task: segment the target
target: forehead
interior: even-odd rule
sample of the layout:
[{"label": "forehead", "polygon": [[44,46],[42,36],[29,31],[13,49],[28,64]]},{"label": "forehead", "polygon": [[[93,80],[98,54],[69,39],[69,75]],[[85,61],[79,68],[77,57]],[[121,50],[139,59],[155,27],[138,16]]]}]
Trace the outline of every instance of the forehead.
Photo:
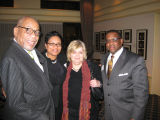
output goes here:
[{"label": "forehead", "polygon": [[39,24],[38,24],[36,20],[35,22],[35,20],[30,18],[26,18],[22,23],[22,26],[32,28],[36,30],[39,29]]},{"label": "forehead", "polygon": [[57,36],[53,36],[51,37],[50,37],[48,41],[62,42],[61,41],[61,39]]},{"label": "forehead", "polygon": [[118,37],[118,34],[115,32],[111,32],[107,34],[106,37],[106,38],[113,37]]},{"label": "forehead", "polygon": [[83,48],[81,47],[75,48],[77,47],[71,49],[73,50],[71,51],[75,52],[79,52],[83,51]]}]

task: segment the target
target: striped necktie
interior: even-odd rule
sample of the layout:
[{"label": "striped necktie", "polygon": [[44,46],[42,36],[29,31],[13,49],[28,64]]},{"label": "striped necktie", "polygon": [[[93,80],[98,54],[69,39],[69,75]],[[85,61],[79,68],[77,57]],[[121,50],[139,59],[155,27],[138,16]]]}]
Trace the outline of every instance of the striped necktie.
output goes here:
[{"label": "striped necktie", "polygon": [[112,54],[111,58],[108,63],[108,71],[107,76],[108,74],[108,78],[109,80],[112,70],[113,60],[114,56]]},{"label": "striped necktie", "polygon": [[31,51],[28,51],[28,53],[33,60],[34,60],[34,57]]}]

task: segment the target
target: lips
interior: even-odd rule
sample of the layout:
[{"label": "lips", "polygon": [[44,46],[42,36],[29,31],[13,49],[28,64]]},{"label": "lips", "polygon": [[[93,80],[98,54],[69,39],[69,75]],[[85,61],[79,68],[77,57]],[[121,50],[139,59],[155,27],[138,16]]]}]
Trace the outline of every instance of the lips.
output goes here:
[{"label": "lips", "polygon": [[109,48],[110,50],[114,50],[116,48],[114,46],[110,46]]},{"label": "lips", "polygon": [[33,46],[35,46],[37,42],[38,41],[29,41],[31,40],[27,41],[28,43],[28,45]]}]

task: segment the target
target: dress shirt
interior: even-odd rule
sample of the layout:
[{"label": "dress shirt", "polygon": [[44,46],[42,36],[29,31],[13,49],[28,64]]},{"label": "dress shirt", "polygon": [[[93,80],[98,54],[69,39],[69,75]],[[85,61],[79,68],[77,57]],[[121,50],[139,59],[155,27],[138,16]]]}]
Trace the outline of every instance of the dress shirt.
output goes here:
[{"label": "dress shirt", "polygon": [[[30,51],[31,53],[30,55],[27,50],[23,49],[32,57],[30,58],[34,57],[33,58],[36,63],[40,68],[44,73],[44,71],[43,66],[40,64],[39,59],[37,55],[35,50],[34,49]],[[31,56],[31,54],[32,54],[32,55]]]},{"label": "dress shirt", "polygon": [[[122,53],[123,51],[123,47],[122,47],[114,54],[113,54],[114,58],[113,59],[112,70],[119,57]],[[106,74],[108,71],[108,63],[111,58],[112,54],[112,53],[110,53],[107,60],[106,67]]]}]

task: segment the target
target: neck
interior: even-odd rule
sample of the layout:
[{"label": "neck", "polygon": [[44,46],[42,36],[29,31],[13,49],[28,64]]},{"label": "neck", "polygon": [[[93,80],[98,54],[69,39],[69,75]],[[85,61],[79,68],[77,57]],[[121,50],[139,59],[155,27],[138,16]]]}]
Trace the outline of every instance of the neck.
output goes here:
[{"label": "neck", "polygon": [[51,55],[47,53],[46,53],[46,56],[52,60],[54,60],[58,57],[56,56]]},{"label": "neck", "polygon": [[77,70],[78,72],[82,65],[82,63],[77,65],[73,64],[72,65],[72,69],[77,72]]}]

